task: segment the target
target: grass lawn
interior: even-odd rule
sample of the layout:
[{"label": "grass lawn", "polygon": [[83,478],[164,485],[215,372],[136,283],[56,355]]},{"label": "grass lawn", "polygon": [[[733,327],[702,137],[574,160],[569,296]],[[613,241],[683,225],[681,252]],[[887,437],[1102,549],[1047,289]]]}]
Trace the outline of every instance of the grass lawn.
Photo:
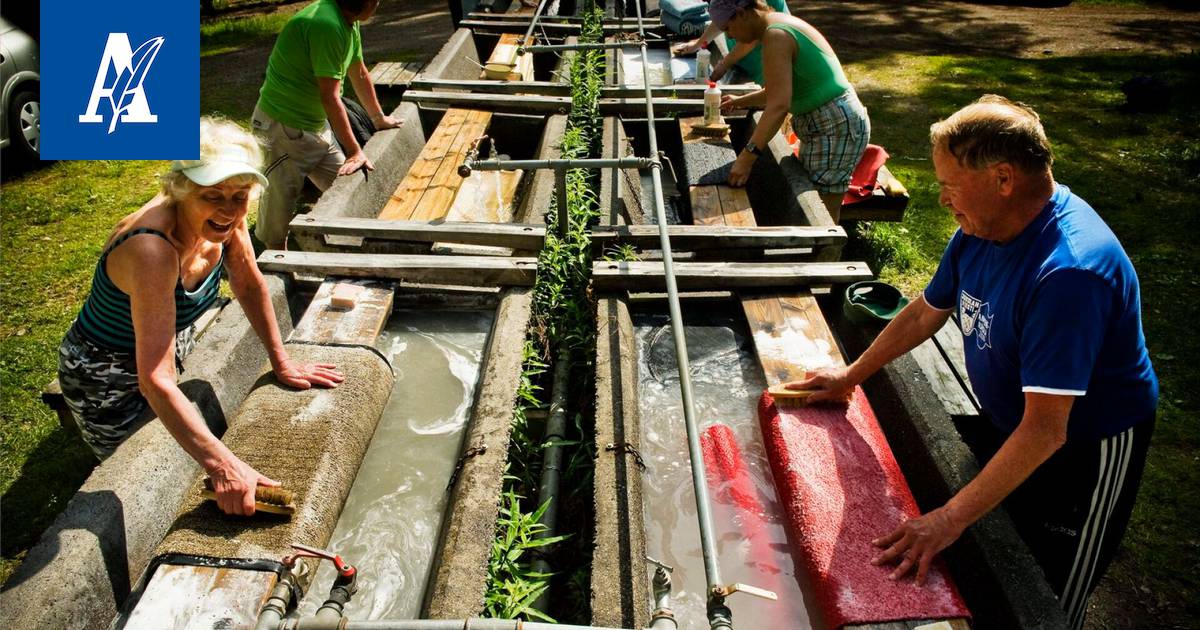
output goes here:
[{"label": "grass lawn", "polygon": [[[955,225],[947,212],[939,207],[926,136],[929,124],[986,92],[996,92],[1028,103],[1041,113],[1056,151],[1056,178],[1092,203],[1121,238],[1141,276],[1145,331],[1162,385],[1162,402],[1145,481],[1123,552],[1111,575],[1133,587],[1163,626],[1200,623],[1197,567],[1200,562],[1200,465],[1200,353],[1191,339],[1191,311],[1200,298],[1200,281],[1186,270],[1200,268],[1194,240],[1200,233],[1200,107],[1186,100],[1185,87],[1200,84],[1200,56],[1129,55],[1021,60],[960,56],[924,56],[903,54],[851,64],[846,67],[871,112],[875,140],[893,155],[888,166],[907,184],[913,199],[904,223],[861,225],[847,256],[868,258],[883,278],[915,294],[931,274]],[[3,515],[0,580],[5,579],[90,471],[90,455],[40,402],[40,391],[55,375],[57,345],[87,293],[100,247],[115,221],[151,198],[164,162],[55,162],[33,172],[6,174],[0,197],[0,478],[0,511]],[[202,27],[202,55],[214,55],[261,41],[279,28],[287,13],[211,22]],[[1165,113],[1126,115],[1117,110],[1124,98],[1119,85],[1134,75],[1153,73],[1163,76],[1176,88],[1176,99]],[[245,123],[260,76],[248,73],[245,78],[202,89],[201,112],[218,112]]]}]

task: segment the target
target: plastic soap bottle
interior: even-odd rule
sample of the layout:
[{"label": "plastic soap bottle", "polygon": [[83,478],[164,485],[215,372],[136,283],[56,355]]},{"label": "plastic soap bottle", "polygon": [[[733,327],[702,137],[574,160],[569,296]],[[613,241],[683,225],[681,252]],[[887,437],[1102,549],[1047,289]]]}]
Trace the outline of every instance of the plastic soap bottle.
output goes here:
[{"label": "plastic soap bottle", "polygon": [[721,91],[715,82],[708,80],[708,86],[704,93],[704,125],[715,125],[721,123],[721,106],[722,96]]},{"label": "plastic soap bottle", "polygon": [[711,56],[711,52],[708,50],[705,42],[701,42],[701,47],[698,51],[696,57],[696,81],[702,84],[708,81],[711,70],[710,66]]}]

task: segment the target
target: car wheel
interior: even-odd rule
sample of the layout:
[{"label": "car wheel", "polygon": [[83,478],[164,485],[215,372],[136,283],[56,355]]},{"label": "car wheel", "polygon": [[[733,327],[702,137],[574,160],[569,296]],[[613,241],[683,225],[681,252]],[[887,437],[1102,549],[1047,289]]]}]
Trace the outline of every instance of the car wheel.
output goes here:
[{"label": "car wheel", "polygon": [[32,91],[26,90],[16,94],[10,105],[10,127],[14,144],[20,147],[25,154],[32,158],[38,158],[40,147],[40,104],[38,94]]}]

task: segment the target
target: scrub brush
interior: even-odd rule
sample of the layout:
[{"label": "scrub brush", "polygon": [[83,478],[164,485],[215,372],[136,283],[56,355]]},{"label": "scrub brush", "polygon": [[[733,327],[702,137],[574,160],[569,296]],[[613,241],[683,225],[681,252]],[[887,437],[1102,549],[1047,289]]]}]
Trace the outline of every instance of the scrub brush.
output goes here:
[{"label": "scrub brush", "polygon": [[[806,404],[808,397],[820,391],[815,389],[802,390],[790,389],[786,387],[786,383],[779,383],[768,388],[767,391],[778,404],[785,404],[789,406],[802,406]],[[854,388],[847,390],[843,400],[829,402],[840,402],[844,404],[849,403]]]},{"label": "scrub brush", "polygon": [[[260,485],[255,488],[255,510],[275,514],[290,516],[295,513],[294,493],[280,487],[269,487]],[[204,498],[215,501],[217,496],[210,478],[204,478],[204,489],[200,492]]]}]

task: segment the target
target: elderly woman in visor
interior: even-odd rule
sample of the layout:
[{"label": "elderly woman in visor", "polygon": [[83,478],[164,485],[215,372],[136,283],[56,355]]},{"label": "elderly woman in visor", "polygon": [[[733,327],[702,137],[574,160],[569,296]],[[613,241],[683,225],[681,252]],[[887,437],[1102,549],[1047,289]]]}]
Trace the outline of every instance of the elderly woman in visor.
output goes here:
[{"label": "elderly woman in visor", "polygon": [[194,322],[217,299],[222,266],[228,275],[231,288],[267,352],[276,378],[283,384],[294,388],[335,387],[344,377],[330,364],[296,364],[285,351],[262,274],[258,271],[246,223],[247,210],[267,181],[260,171],[263,153],[254,137],[234,123],[205,118],[200,121],[200,160],[176,161],[161,180],[161,191],[140,209],[119,221],[108,239],[94,273],[91,292],[60,347],[59,374],[62,391],[86,443],[101,460],[107,457],[139,426],[137,420],[149,406],[183,449],[203,467],[213,481],[220,508],[226,513],[253,514],[255,487],[279,485],[238,458],[215,435],[176,383],[176,373],[193,345]]},{"label": "elderly woman in visor", "polygon": [[708,9],[712,23],[740,41],[761,41],[763,63],[763,90],[736,97],[723,97],[723,110],[752,107],[764,109],[758,126],[732,168],[729,183],[736,187],[746,184],[753,163],[790,112],[794,131],[801,141],[800,160],[834,221],[840,218],[841,199],[848,188],[851,176],[866,148],[871,134],[868,113],[859,100],[831,46],[813,26],[795,16],[772,11],[760,0],[712,0]]}]

